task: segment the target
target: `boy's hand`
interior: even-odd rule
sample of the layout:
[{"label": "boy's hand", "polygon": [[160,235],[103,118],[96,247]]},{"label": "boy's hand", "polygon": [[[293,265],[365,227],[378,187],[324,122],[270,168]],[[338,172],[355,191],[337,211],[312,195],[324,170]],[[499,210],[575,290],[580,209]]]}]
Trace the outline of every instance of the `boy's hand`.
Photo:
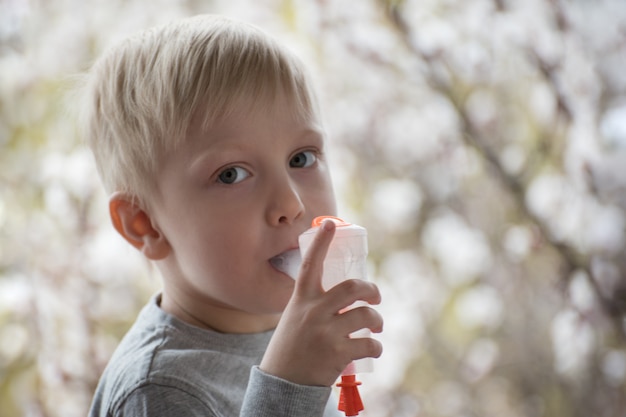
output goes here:
[{"label": "boy's hand", "polygon": [[382,317],[370,307],[359,307],[340,314],[339,311],[359,300],[372,304],[380,304],[380,293],[374,284],[358,279],[347,280],[325,292],[321,283],[324,259],[335,231],[335,224],[327,219],[319,229],[309,250],[305,255],[295,287],[294,292],[283,314],[260,365],[260,369],[267,373],[301,385],[331,386],[350,362],[367,357],[378,357],[382,352],[382,344],[371,338],[350,339],[348,334],[366,327],[377,334],[382,331]]}]

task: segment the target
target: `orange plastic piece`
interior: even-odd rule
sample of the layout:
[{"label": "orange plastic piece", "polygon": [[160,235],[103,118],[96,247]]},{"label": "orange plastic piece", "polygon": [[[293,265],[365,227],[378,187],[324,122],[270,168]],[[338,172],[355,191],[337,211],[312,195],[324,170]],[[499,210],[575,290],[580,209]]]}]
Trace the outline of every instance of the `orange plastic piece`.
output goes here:
[{"label": "orange plastic piece", "polygon": [[345,416],[358,416],[360,411],[365,410],[357,387],[362,384],[356,380],[355,375],[343,375],[340,383],[335,384],[341,388],[338,409],[344,412]]},{"label": "orange plastic piece", "polygon": [[333,221],[336,225],[338,227],[346,226],[350,226],[351,224],[338,217],[332,216],[319,216],[315,218],[314,218],[312,222],[312,226],[313,228],[321,226],[324,220],[329,219]]}]

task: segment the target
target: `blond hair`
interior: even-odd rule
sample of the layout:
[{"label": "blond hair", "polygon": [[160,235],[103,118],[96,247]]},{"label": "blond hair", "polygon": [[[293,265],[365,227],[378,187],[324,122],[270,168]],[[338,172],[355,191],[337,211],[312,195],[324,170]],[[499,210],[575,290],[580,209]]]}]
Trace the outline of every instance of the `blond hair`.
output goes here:
[{"label": "blond hair", "polygon": [[154,177],[161,157],[174,149],[185,137],[192,119],[197,116],[205,128],[245,103],[250,106],[265,105],[282,93],[289,99],[295,115],[319,121],[316,100],[301,62],[264,32],[253,26],[221,17],[204,15],[185,19],[153,29],[128,39],[108,52],[96,62],[91,71],[86,85],[87,101],[83,110],[84,134],[94,154],[98,171],[107,192],[121,191],[129,193],[141,201],[155,189]]}]

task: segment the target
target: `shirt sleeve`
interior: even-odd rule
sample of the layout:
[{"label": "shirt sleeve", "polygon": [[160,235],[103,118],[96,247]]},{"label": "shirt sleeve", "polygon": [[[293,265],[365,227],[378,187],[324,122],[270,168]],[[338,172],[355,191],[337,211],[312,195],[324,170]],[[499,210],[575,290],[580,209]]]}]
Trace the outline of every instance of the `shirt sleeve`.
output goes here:
[{"label": "shirt sleeve", "polygon": [[293,383],[265,373],[256,366],[251,371],[247,391],[244,399],[240,417],[290,417],[294,416],[303,417],[320,417],[325,416],[325,411],[331,391],[331,387],[306,386]]},{"label": "shirt sleeve", "polygon": [[[323,387],[299,385],[265,373],[255,366],[251,370],[248,386],[239,417],[330,417],[341,416],[329,399],[331,392],[331,387]],[[236,416],[226,416],[218,410],[217,404],[210,404],[193,394],[193,390],[187,390],[167,384],[150,383],[137,388],[120,404],[116,407],[109,417],[167,417],[174,416],[197,417],[238,417]]]},{"label": "shirt sleeve", "polygon": [[174,416],[197,417],[218,417],[218,414],[211,410],[211,407],[203,402],[198,398],[187,391],[165,385],[151,384],[147,384],[133,391],[123,403],[113,412],[113,417],[167,417]]}]

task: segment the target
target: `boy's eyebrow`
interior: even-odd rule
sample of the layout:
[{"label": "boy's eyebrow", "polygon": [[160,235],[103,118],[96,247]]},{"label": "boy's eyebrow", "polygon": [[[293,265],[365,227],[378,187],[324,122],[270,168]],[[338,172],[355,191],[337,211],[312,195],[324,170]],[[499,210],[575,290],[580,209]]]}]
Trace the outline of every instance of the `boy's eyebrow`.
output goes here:
[{"label": "boy's eyebrow", "polygon": [[318,141],[320,146],[324,144],[325,135],[324,130],[316,127],[308,127],[304,129],[299,137],[300,140],[309,139],[315,139],[316,143]]},{"label": "boy's eyebrow", "polygon": [[[200,172],[204,172],[206,168],[207,163],[219,153],[221,155],[226,155],[229,153],[236,154],[242,147],[232,143],[229,147],[219,146],[214,142],[207,145],[204,148],[193,153],[189,161],[188,172],[193,176],[197,175]],[[221,139],[217,142],[223,142]]]}]

